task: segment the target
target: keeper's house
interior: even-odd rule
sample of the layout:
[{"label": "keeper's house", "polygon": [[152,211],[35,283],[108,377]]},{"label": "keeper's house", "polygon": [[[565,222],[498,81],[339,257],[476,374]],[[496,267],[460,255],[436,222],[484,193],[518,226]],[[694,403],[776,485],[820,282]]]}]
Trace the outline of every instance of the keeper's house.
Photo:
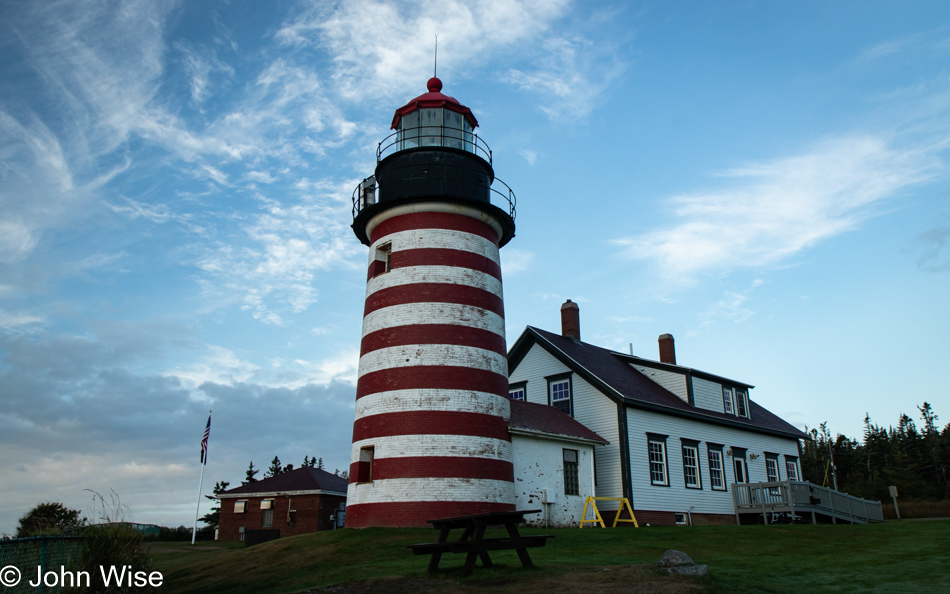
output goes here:
[{"label": "keeper's house", "polygon": [[592,446],[594,457],[594,489],[597,496],[628,497],[640,524],[667,525],[678,523],[736,523],[732,492],[734,483],[800,480],[799,441],[807,435],[749,399],[751,385],[676,364],[673,336],[659,336],[660,361],[654,361],[598,347],[580,341],[579,309],[570,299],[562,307],[562,334],[558,335],[528,326],[508,353],[510,398],[557,407],[609,442]]},{"label": "keeper's house", "polygon": [[303,467],[219,493],[220,513],[218,539],[228,541],[244,541],[247,532],[259,530],[280,531],[271,537],[284,537],[332,529],[339,509],[345,506],[347,483],[346,479],[316,468]]}]

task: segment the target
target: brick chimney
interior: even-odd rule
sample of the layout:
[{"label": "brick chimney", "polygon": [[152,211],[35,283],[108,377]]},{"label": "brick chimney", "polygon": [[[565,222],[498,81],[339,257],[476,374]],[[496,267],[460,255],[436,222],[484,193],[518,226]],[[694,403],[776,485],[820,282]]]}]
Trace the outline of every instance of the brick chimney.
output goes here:
[{"label": "brick chimney", "polygon": [[667,333],[668,334],[663,334],[658,337],[659,349],[659,356],[660,362],[672,364],[676,364],[675,348],[674,343],[674,339],[672,335]]},{"label": "brick chimney", "polygon": [[562,336],[567,337],[571,337],[580,341],[580,332],[579,309],[577,304],[569,299],[560,307],[562,328]]}]

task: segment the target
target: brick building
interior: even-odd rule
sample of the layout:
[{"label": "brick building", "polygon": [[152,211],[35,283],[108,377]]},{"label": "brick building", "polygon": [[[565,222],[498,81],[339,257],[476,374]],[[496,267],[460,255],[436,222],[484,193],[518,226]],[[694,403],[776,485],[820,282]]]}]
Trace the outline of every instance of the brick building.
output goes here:
[{"label": "brick building", "polygon": [[219,494],[221,505],[218,540],[242,541],[247,530],[279,530],[279,536],[284,537],[333,529],[335,512],[346,503],[347,480],[317,468],[303,467],[269,478],[246,484]]}]

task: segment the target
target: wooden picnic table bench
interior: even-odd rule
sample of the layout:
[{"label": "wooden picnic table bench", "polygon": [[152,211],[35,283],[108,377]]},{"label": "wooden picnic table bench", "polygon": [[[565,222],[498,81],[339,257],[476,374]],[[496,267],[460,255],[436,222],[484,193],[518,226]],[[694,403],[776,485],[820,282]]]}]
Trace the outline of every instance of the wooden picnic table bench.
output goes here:
[{"label": "wooden picnic table bench", "polygon": [[[471,574],[474,569],[476,558],[481,558],[483,568],[493,566],[488,551],[507,550],[515,550],[524,567],[534,567],[526,549],[545,546],[547,540],[555,535],[533,535],[523,536],[519,534],[518,526],[523,520],[525,514],[538,513],[542,510],[514,510],[503,512],[492,512],[452,518],[447,518],[427,521],[439,532],[438,542],[408,545],[415,555],[431,554],[428,571],[433,572],[437,569],[443,553],[463,553],[467,555],[462,573],[463,577]],[[508,533],[507,537],[484,538],[485,532],[489,526],[504,526]],[[452,529],[462,529],[463,533],[458,540],[448,540]]]}]

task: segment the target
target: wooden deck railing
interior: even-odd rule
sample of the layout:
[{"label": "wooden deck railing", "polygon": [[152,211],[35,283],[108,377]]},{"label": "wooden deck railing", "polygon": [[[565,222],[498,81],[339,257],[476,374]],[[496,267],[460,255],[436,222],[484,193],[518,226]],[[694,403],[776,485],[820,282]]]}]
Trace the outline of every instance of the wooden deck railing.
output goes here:
[{"label": "wooden deck railing", "polygon": [[737,523],[741,514],[762,514],[765,523],[770,523],[770,517],[776,514],[789,514],[794,522],[798,516],[810,517],[812,523],[816,523],[816,514],[829,517],[834,524],[839,520],[855,523],[879,522],[884,520],[880,501],[867,500],[802,481],[781,481],[777,482],[747,483],[733,484],[733,497]]}]

